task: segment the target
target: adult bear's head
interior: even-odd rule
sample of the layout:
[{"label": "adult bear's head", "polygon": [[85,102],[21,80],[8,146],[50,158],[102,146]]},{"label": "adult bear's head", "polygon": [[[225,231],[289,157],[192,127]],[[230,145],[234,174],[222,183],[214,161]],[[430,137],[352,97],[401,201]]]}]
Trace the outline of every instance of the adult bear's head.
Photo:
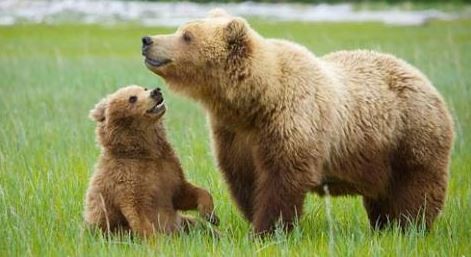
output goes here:
[{"label": "adult bear's head", "polygon": [[175,33],[164,35],[146,36],[142,38],[142,53],[145,58],[145,64],[152,71],[163,78],[172,89],[191,96],[195,98],[199,98],[209,94],[214,96],[215,91],[232,83],[227,82],[239,82],[249,76],[251,57],[256,41],[257,34],[250,27],[244,19],[231,16],[221,9],[215,9],[210,12],[207,18],[191,21],[179,27]]}]

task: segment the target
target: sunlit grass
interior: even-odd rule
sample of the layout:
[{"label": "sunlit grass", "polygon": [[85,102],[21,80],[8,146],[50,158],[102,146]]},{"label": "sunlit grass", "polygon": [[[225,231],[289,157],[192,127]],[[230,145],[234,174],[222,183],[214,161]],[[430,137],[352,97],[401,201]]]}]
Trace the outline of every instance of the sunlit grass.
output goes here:
[{"label": "sunlit grass", "polygon": [[[327,200],[314,196],[307,197],[305,215],[291,235],[276,234],[271,240],[257,240],[250,235],[250,227],[240,216],[229,196],[221,176],[215,167],[210,147],[204,112],[193,102],[179,97],[168,91],[160,80],[144,67],[139,51],[140,35],[166,32],[170,29],[146,28],[132,25],[112,27],[84,26],[54,26],[26,25],[0,28],[0,251],[0,256],[248,256],[256,255],[265,256],[468,256],[471,252],[471,220],[467,217],[471,210],[471,113],[471,37],[471,21],[435,22],[423,27],[390,27],[378,24],[328,24],[255,22],[253,26],[264,36],[285,38],[302,43],[319,55],[341,49],[368,48],[392,53],[407,60],[424,71],[443,94],[455,116],[457,136],[453,158],[448,201],[442,216],[437,221],[433,231],[425,233],[419,229],[402,234],[396,227],[384,232],[371,232],[360,198],[336,198]],[[107,239],[84,228],[82,218],[84,192],[98,154],[94,136],[94,125],[87,117],[88,111],[102,96],[125,84],[139,84],[149,87],[163,86],[169,109],[166,120],[170,138],[180,157],[190,181],[209,189],[216,200],[216,209],[222,221],[219,238],[213,237],[208,227],[201,227],[187,235],[162,236],[146,241],[126,237]]]}]

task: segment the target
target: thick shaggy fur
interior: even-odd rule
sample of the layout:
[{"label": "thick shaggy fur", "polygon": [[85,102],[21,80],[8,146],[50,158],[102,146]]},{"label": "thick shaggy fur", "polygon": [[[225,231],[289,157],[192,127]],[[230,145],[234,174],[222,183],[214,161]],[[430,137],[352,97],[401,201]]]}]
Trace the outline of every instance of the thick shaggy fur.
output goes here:
[{"label": "thick shaggy fur", "polygon": [[[152,43],[143,48],[148,68],[165,79],[169,87],[202,103],[208,111],[217,160],[238,206],[246,218],[251,221],[257,233],[271,232],[280,218],[285,228],[290,229],[296,217],[301,214],[306,193],[313,192],[323,195],[326,187],[331,195],[362,195],[371,226],[381,228],[393,221],[404,227],[411,222],[415,223],[424,217],[426,225],[430,227],[442,208],[446,197],[449,161],[453,138],[452,120],[443,99],[425,76],[415,68],[394,56],[370,51],[340,51],[318,58],[304,47],[284,40],[266,39],[259,35],[241,18],[230,16],[218,9],[207,18],[190,22],[179,28],[175,34],[152,36]],[[167,64],[158,66],[152,60],[167,60]]]},{"label": "thick shaggy fur", "polygon": [[183,210],[198,209],[201,215],[213,223],[217,223],[217,218],[213,213],[213,203],[211,195],[205,190],[195,186],[186,181],[178,159],[167,140],[161,118],[165,110],[165,106],[152,112],[148,111],[159,102],[163,101],[161,94],[155,92],[151,98],[151,91],[137,86],[129,86],[120,90],[100,101],[92,111],[90,116],[97,122],[97,136],[102,149],[98,164],[90,182],[86,197],[85,220],[88,224],[99,227],[103,232],[131,231],[136,234],[143,236],[149,236],[157,232],[169,233],[194,222],[188,217],[181,217],[176,210]]}]

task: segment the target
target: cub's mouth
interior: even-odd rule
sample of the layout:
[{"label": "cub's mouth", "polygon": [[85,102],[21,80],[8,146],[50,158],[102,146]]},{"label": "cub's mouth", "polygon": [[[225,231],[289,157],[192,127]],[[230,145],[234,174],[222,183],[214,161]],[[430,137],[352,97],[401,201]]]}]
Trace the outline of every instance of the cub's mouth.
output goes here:
[{"label": "cub's mouth", "polygon": [[156,101],[155,105],[146,111],[146,112],[150,114],[154,114],[160,116],[164,114],[166,110],[165,102],[163,98],[161,98],[157,101]]},{"label": "cub's mouth", "polygon": [[161,67],[171,62],[171,59],[154,59],[146,56],[145,60],[145,64],[152,67]]}]

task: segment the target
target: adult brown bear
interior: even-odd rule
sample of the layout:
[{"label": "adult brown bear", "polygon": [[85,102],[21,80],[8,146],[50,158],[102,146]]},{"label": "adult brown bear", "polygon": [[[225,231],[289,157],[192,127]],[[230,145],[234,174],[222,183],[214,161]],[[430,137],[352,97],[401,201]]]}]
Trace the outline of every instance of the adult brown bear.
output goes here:
[{"label": "adult brown bear", "polygon": [[218,164],[242,213],[253,225],[256,233],[272,232],[279,218],[286,229],[290,229],[296,217],[301,214],[306,193],[311,192],[324,193],[323,189],[326,185],[331,195],[357,194],[362,196],[371,225],[380,229],[392,220],[402,226],[419,221],[423,216],[428,228],[442,209],[447,191],[448,169],[453,138],[452,120],[441,96],[424,75],[415,68],[394,56],[368,51],[340,51],[319,58],[300,45],[283,40],[265,39],[250,27],[244,19],[231,16],[220,10],[215,10],[206,18],[185,23],[174,34],[143,37],[143,51],[147,68],[164,78],[170,88],[202,103],[208,112]]}]

